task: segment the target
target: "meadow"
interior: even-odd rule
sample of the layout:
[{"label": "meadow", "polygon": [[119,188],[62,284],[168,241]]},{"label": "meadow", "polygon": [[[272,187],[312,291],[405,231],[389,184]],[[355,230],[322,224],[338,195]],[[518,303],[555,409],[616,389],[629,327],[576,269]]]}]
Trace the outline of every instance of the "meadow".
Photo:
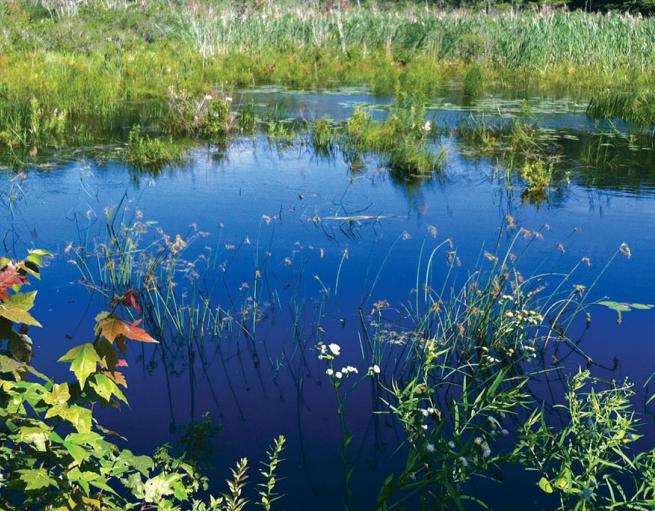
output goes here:
[{"label": "meadow", "polygon": [[0,3],[0,344],[0,510],[6,510],[367,510],[655,510],[655,437],[652,350],[654,287],[655,156],[655,19],[640,14],[587,12],[544,6],[451,7],[424,2],[375,3],[76,0],[10,0]]}]

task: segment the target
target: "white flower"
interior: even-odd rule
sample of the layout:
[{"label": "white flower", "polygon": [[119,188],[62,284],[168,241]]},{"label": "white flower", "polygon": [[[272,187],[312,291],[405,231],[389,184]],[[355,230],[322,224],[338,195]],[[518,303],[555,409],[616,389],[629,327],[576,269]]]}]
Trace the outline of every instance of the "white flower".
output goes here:
[{"label": "white flower", "polygon": [[326,374],[329,376],[333,376],[334,374],[334,373],[333,369],[329,368],[326,370]]},{"label": "white flower", "polygon": [[431,122],[429,120],[427,121],[426,121],[422,128],[424,132],[430,132],[432,128]]},{"label": "white flower", "polygon": [[367,375],[371,376],[375,374],[380,374],[380,369],[379,365],[376,364],[368,368],[367,373]]},{"label": "white flower", "polygon": [[335,377],[338,379],[341,379],[343,375],[342,372],[339,371],[335,373]]},{"label": "white flower", "polygon": [[432,443],[428,443],[426,447],[426,450],[431,453],[435,451],[435,447]]},{"label": "white flower", "polygon": [[340,353],[341,348],[340,347],[339,345],[335,343],[332,343],[328,345],[329,350],[331,351],[334,356],[338,356]]}]

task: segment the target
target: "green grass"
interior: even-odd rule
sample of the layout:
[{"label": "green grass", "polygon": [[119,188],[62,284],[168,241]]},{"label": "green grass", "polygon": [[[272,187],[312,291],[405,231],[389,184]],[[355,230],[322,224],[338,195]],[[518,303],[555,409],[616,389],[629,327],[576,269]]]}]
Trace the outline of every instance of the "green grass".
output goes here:
[{"label": "green grass", "polygon": [[182,161],[184,153],[184,147],[175,143],[170,139],[153,138],[142,134],[140,126],[136,125],[130,130],[127,148],[127,162],[135,167],[155,170],[159,170],[168,164]]},{"label": "green grass", "polygon": [[601,92],[591,98],[587,111],[589,114],[595,117],[609,119],[614,119],[619,118],[640,127],[652,127],[655,123],[655,93],[650,89],[642,89],[634,91],[615,91],[609,90]]},{"label": "green grass", "polygon": [[[378,94],[392,95],[401,92],[431,96],[447,81],[458,81],[469,100],[500,87],[562,91],[578,95],[606,89],[632,94],[655,86],[652,70],[655,64],[655,19],[558,11],[548,14],[525,12],[514,15],[502,12],[489,16],[475,11],[441,11],[424,5],[351,7],[343,10],[327,10],[291,3],[239,8],[223,2],[198,2],[195,7],[156,0],[147,3],[119,2],[110,3],[91,0],[74,9],[45,9],[40,2],[15,1],[0,8],[0,146],[18,152],[45,145],[83,145],[116,139],[123,127],[138,124],[166,132],[212,138],[235,127],[219,102],[201,106],[201,122],[194,120],[194,108],[209,94],[223,99],[230,88],[274,83],[299,88],[365,85]],[[31,132],[31,104],[36,101],[43,117],[41,126],[56,123],[55,135]],[[630,99],[631,118],[637,118],[643,101]],[[592,110],[622,116],[621,109],[596,106]]]}]

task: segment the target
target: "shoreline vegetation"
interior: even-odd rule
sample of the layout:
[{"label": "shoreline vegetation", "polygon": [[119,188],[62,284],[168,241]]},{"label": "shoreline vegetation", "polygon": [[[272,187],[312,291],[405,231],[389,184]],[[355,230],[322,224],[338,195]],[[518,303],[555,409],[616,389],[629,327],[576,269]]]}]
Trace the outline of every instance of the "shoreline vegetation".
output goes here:
[{"label": "shoreline vegetation", "polygon": [[250,105],[219,105],[219,111],[206,98],[227,97],[236,89],[273,84],[301,90],[349,86],[366,86],[374,95],[431,98],[444,86],[460,87],[465,101],[473,101],[486,93],[507,89],[517,94],[542,93],[563,94],[591,99],[589,114],[601,118],[621,118],[645,127],[654,123],[655,19],[631,14],[607,14],[547,8],[515,10],[499,9],[490,15],[478,10],[444,10],[424,4],[353,6],[332,8],[294,3],[233,4],[210,2],[177,3],[160,0],[141,2],[90,0],[14,1],[0,5],[0,149],[19,163],[45,147],[76,147],[126,140],[133,127],[169,136],[221,140],[229,133],[224,125],[234,117],[247,123]]}]

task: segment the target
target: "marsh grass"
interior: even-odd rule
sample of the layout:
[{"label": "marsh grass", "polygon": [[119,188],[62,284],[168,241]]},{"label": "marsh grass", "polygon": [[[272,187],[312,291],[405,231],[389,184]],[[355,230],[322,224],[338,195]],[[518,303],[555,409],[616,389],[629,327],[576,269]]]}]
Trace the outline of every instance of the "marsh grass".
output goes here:
[{"label": "marsh grass", "polygon": [[652,128],[655,124],[655,94],[649,89],[640,89],[631,91],[617,91],[607,90],[591,97],[587,111],[591,116],[610,120],[619,119],[626,121],[638,127]]},{"label": "marsh grass", "polygon": [[[569,93],[609,90],[593,100],[589,110],[593,115],[618,116],[641,123],[652,123],[652,77],[645,71],[655,65],[653,46],[655,23],[651,18],[573,12],[498,14],[491,16],[469,11],[448,12],[417,5],[318,10],[313,6],[267,4],[258,8],[245,5],[240,9],[213,3],[175,4],[158,0],[141,4],[89,0],[64,13],[29,2],[15,2],[0,14],[0,53],[0,144],[22,160],[34,146],[95,144],[113,139],[126,125],[159,126],[164,131],[210,138],[233,127],[233,116],[227,115],[220,101],[201,106],[200,121],[194,121],[194,110],[208,94],[216,98],[218,90],[267,84],[287,85],[295,89],[365,84],[377,94],[392,95],[401,92],[432,97],[447,78],[461,83],[466,97],[473,99],[484,89],[506,85],[515,89],[567,89]],[[33,131],[33,100],[41,117],[38,131]],[[171,94],[181,96],[171,102]]]},{"label": "marsh grass", "polygon": [[172,138],[167,139],[155,138],[142,134],[140,125],[136,125],[130,130],[126,152],[126,159],[129,164],[139,168],[154,170],[160,170],[165,166],[172,163],[178,163],[182,161],[185,151],[184,147],[178,143],[173,142]]},{"label": "marsh grass", "polygon": [[547,197],[547,190],[553,185],[565,181],[566,173],[559,164],[561,159],[555,136],[550,131],[537,128],[527,117],[523,116],[509,120],[499,119],[491,120],[482,115],[470,118],[461,125],[459,130],[460,140],[465,154],[494,159],[499,173],[504,175],[509,184],[516,175],[525,183],[523,198],[539,202]]}]

